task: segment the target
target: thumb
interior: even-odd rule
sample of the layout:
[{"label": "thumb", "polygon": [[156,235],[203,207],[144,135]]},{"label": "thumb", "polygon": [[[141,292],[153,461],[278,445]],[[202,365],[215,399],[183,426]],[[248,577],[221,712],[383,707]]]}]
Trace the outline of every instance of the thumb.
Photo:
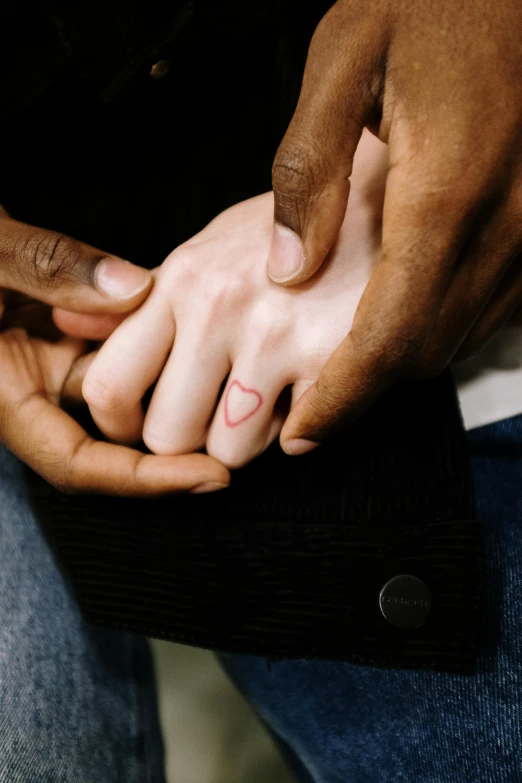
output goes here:
[{"label": "thumb", "polygon": [[313,36],[304,73],[302,88],[295,114],[276,154],[272,172],[275,209],[274,218],[275,222],[268,262],[268,274],[275,283],[293,284],[305,281],[320,267],[338,235],[346,212],[353,157],[363,129],[372,116],[380,89],[379,81],[383,57],[383,33],[374,29],[367,10],[357,9],[358,3],[345,3],[340,0],[323,18]]},{"label": "thumb", "polygon": [[31,226],[13,219],[0,207],[0,288],[17,291],[50,305],[55,305],[68,310],[93,313],[102,312],[117,313],[126,312],[138,306],[146,297],[152,285],[151,272],[60,233]]}]

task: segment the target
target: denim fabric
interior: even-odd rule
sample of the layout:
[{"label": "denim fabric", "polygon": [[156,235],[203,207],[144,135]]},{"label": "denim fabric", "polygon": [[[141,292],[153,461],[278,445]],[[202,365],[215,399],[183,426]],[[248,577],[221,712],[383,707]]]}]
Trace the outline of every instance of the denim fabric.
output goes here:
[{"label": "denim fabric", "polygon": [[477,501],[477,514],[485,530],[488,561],[488,604],[484,628],[484,646],[476,674],[469,676],[380,669],[323,661],[282,661],[274,664],[261,657],[228,654],[219,656],[222,664],[271,729],[301,780],[309,783],[508,783],[522,782],[522,415],[469,432]]},{"label": "denim fabric", "polygon": [[28,503],[25,476],[19,462],[4,449],[0,448],[0,780],[9,783],[164,783],[163,749],[158,721],[151,657],[146,640],[130,635],[89,627],[83,621],[46,541],[35,522]]}]

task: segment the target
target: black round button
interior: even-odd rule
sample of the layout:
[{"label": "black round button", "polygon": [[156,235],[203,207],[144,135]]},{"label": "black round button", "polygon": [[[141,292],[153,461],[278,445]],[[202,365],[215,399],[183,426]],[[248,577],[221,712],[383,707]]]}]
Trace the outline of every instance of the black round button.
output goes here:
[{"label": "black round button", "polygon": [[153,65],[150,71],[150,76],[156,79],[160,79],[166,76],[169,72],[170,68],[170,64],[169,60],[164,59],[159,61]]},{"label": "black round button", "polygon": [[398,575],[389,580],[383,587],[379,596],[379,604],[382,614],[390,624],[398,628],[407,629],[413,629],[423,625],[431,608],[432,600],[430,591],[425,583],[420,579],[411,575]]}]

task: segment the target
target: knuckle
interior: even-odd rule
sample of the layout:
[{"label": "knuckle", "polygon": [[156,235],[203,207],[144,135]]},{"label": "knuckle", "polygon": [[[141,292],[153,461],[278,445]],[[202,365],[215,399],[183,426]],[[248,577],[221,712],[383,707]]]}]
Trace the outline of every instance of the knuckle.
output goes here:
[{"label": "knuckle", "polygon": [[207,424],[200,430],[193,426],[188,433],[175,428],[166,432],[163,420],[158,421],[152,418],[146,417],[142,435],[143,442],[152,453],[159,456],[174,456],[191,453],[205,446],[207,431]]},{"label": "knuckle", "polygon": [[59,478],[54,479],[53,484],[64,494],[70,495],[87,490],[87,483],[85,468],[85,458],[90,446],[92,442],[90,437],[85,432],[67,454],[64,459],[59,474]]},{"label": "knuckle", "polygon": [[255,287],[253,281],[242,275],[234,274],[233,271],[214,276],[208,283],[207,298],[210,304],[209,311],[209,319],[211,323],[215,323],[220,317],[224,311],[232,311],[237,312],[236,308],[239,307],[245,309],[253,303],[255,296]]},{"label": "knuckle", "polygon": [[274,318],[274,314],[271,307],[262,303],[252,309],[248,322],[248,328],[244,336],[245,343],[252,357],[258,357],[260,363],[265,356],[271,356],[275,357],[284,355],[284,346],[296,344],[293,340],[295,327],[293,323],[283,319]]},{"label": "knuckle", "polygon": [[209,271],[205,278],[197,280],[198,302],[194,303],[192,314],[197,312],[199,334],[206,339],[210,335],[215,332],[216,324],[221,323],[228,317],[237,319],[240,311],[244,312],[254,303],[256,288],[254,281],[246,275],[237,272],[233,269],[222,268],[213,271]]},{"label": "knuckle", "polygon": [[215,459],[230,470],[235,470],[241,468],[253,459],[258,454],[252,454],[246,449],[243,441],[238,442],[233,439],[227,440],[214,438],[208,440],[207,447],[207,454]]},{"label": "knuckle", "polygon": [[169,254],[162,264],[158,271],[159,276],[163,277],[166,274],[175,278],[177,284],[191,284],[197,277],[197,271],[195,268],[195,262],[194,253],[187,248],[177,248]]},{"label": "knuckle", "polygon": [[382,375],[401,375],[415,367],[419,362],[423,353],[424,341],[415,337],[397,334],[392,336],[386,336],[384,340],[382,335],[376,335],[370,331],[362,334],[352,329],[351,338],[355,347],[357,356],[362,357],[378,370]]},{"label": "knuckle", "polygon": [[388,347],[386,359],[389,364],[402,372],[410,369],[418,364],[422,354],[423,346],[423,342],[407,337],[396,336]]},{"label": "knuckle", "polygon": [[115,382],[108,378],[97,377],[97,374],[87,374],[82,386],[82,394],[89,407],[105,414],[121,414],[128,397],[123,390],[119,388]]},{"label": "knuckle", "polygon": [[155,426],[145,425],[142,436],[143,441],[149,450],[154,454],[162,456],[168,456],[175,455],[178,451],[174,442],[165,438],[165,433],[160,433]]},{"label": "knuckle", "polygon": [[31,277],[35,277],[40,284],[53,284],[59,280],[68,280],[72,278],[78,265],[82,259],[81,244],[64,234],[53,232],[42,232],[32,234],[24,240],[20,255],[27,274]]},{"label": "knuckle", "polygon": [[54,453],[41,453],[39,464],[37,471],[45,480],[62,494],[71,495],[79,491],[79,487],[76,484],[75,478],[68,462]]}]

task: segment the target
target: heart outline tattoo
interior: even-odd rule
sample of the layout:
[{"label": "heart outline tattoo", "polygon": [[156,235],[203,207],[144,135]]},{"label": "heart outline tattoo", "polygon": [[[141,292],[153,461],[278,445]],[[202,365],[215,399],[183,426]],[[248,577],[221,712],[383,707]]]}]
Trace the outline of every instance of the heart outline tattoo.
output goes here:
[{"label": "heart outline tattoo", "polygon": [[[225,397],[224,412],[225,422],[228,427],[235,427],[247,420],[259,410],[263,402],[262,395],[257,390],[249,388],[243,386],[239,380],[234,380],[230,385],[227,390]],[[229,407],[229,401],[230,395],[235,386],[243,393],[247,395],[252,395],[255,400],[254,407],[247,414],[236,420],[235,420],[230,416]]]}]

